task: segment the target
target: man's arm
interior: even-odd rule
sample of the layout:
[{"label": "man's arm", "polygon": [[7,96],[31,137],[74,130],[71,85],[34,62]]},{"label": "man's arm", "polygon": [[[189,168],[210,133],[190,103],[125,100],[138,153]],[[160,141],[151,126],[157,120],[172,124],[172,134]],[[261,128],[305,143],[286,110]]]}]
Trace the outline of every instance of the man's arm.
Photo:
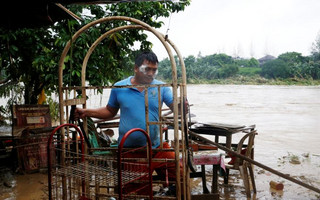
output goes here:
[{"label": "man's arm", "polygon": [[[189,111],[189,104],[187,100],[185,100],[185,106],[184,107],[186,115]],[[180,116],[181,112],[181,105],[179,102],[178,107],[178,113]],[[169,105],[170,110],[173,112],[174,106],[174,104],[173,103]]]},{"label": "man's arm", "polygon": [[88,109],[76,108],[75,113],[75,119],[81,118],[90,117],[101,119],[112,119],[117,113],[119,109],[117,108],[115,108],[108,106],[99,108],[92,109]]}]

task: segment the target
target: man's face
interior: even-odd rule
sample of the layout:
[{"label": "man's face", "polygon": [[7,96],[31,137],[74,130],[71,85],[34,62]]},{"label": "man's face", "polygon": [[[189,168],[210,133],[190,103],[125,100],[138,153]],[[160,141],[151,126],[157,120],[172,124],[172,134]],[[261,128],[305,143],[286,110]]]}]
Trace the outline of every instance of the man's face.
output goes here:
[{"label": "man's face", "polygon": [[146,60],[145,60],[141,66],[135,66],[135,76],[137,81],[141,84],[150,84],[156,76],[158,72],[158,66],[156,63],[152,63]]}]

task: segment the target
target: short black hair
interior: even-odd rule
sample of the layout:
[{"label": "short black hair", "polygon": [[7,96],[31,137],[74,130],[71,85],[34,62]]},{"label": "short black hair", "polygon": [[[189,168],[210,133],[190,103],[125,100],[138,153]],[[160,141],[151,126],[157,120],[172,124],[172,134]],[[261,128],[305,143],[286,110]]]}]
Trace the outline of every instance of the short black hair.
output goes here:
[{"label": "short black hair", "polygon": [[152,63],[158,64],[158,59],[155,53],[151,51],[148,51],[144,52],[138,55],[135,60],[135,65],[138,67],[142,65],[145,60],[146,60]]}]

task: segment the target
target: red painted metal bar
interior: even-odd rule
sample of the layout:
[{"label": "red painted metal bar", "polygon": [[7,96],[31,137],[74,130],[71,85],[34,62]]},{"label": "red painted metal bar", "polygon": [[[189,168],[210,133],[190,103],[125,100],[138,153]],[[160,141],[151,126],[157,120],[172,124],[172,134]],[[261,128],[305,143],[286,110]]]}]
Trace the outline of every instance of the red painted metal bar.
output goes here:
[{"label": "red painted metal bar", "polygon": [[118,179],[119,189],[118,187],[119,199],[122,200],[123,198],[122,177],[122,172],[121,168],[122,164],[122,152],[124,144],[126,140],[129,136],[131,134],[134,132],[138,131],[142,132],[145,136],[147,140],[148,152],[148,161],[149,165],[148,169],[149,179],[149,197],[151,200],[153,199],[152,188],[152,169],[151,165],[152,159],[152,151],[151,140],[147,132],[144,130],[140,128],[135,128],[130,130],[125,134],[120,142],[118,149]]},{"label": "red painted metal bar", "polygon": [[[57,131],[64,127],[73,127],[78,132],[80,136],[81,148],[82,155],[81,156],[81,161],[84,162],[84,153],[83,155],[84,149],[84,138],[83,134],[77,125],[66,123],[68,124],[63,124],[55,128],[52,132],[48,140],[47,147],[47,154],[48,172],[48,184],[49,200],[52,200],[52,177],[51,172],[52,168],[51,164],[51,148],[53,137]],[[83,179],[82,184],[82,191],[84,195],[85,193],[85,183]]]}]

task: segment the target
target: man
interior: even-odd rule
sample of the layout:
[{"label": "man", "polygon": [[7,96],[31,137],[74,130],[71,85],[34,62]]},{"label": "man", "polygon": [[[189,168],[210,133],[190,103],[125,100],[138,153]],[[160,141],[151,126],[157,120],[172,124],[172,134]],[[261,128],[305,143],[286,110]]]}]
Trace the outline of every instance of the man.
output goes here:
[{"label": "man", "polygon": [[[103,119],[110,119],[114,117],[120,109],[120,120],[118,144],[120,142],[125,133],[134,128],[140,128],[146,130],[145,109],[145,87],[141,86],[141,85],[152,84],[162,84],[164,83],[155,79],[158,72],[158,60],[156,55],[152,52],[145,52],[136,57],[134,71],[135,75],[116,83],[115,86],[140,85],[136,87],[130,88],[116,88],[112,89],[108,103],[106,107],[94,109],[85,109],[77,108],[75,111],[75,117],[78,118],[91,117]],[[148,90],[149,117],[149,121],[159,121],[159,117],[158,108],[159,104],[158,99],[158,87],[149,87]],[[174,163],[158,163],[152,163],[152,167],[160,176],[165,178],[167,174],[170,180],[175,180],[176,175]],[[137,147],[146,145],[146,139],[144,135],[138,132],[133,132],[127,139],[123,147]],[[160,145],[160,134],[159,125],[149,125],[149,133],[152,144],[152,148],[158,148]],[[173,108],[173,97],[171,89],[168,87],[161,87],[161,106],[163,102],[172,110]],[[152,157],[157,158],[175,159],[175,155],[174,152],[167,152],[166,151],[157,153]],[[168,143],[164,142],[163,145],[164,148],[170,148]],[[140,155],[132,155],[136,157]]]}]

